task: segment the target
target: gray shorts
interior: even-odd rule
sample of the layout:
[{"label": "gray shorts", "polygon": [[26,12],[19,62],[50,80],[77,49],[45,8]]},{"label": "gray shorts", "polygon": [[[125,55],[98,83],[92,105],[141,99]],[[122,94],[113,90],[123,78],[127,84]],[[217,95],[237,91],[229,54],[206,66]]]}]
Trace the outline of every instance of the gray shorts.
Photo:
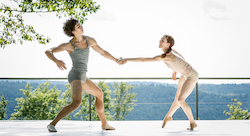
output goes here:
[{"label": "gray shorts", "polygon": [[81,80],[83,83],[86,82],[87,79],[86,72],[81,71],[77,71],[71,70],[68,75],[68,81],[69,83],[75,80]]}]

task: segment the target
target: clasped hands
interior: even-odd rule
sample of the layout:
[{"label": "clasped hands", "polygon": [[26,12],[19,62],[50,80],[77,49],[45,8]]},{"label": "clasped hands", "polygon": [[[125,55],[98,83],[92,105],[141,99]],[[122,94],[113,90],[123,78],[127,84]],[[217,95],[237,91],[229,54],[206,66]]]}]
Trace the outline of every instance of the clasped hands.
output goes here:
[{"label": "clasped hands", "polygon": [[123,64],[127,63],[127,60],[122,58],[119,58],[119,60],[118,58],[116,62],[120,65],[124,65]]}]

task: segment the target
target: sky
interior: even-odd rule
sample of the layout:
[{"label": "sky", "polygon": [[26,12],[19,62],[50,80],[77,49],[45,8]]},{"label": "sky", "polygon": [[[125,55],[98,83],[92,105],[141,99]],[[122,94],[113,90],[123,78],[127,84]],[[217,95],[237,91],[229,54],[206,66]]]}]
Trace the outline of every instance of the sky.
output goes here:
[{"label": "sky", "polygon": [[[158,48],[161,37],[166,34],[172,35],[175,40],[174,48],[183,55],[187,62],[189,62],[199,74],[200,77],[250,77],[250,67],[249,62],[250,55],[249,51],[250,35],[250,0],[164,0],[98,0],[94,0],[101,6],[97,13],[89,14],[88,19],[83,25],[84,34],[95,38],[99,46],[117,58],[121,57],[125,58],[132,57],[152,57],[164,53]],[[71,59],[66,51],[54,54],[59,60],[63,60],[66,64],[67,70],[63,71],[59,70],[55,63],[48,59],[44,52],[49,48],[57,46],[62,43],[67,42],[71,39],[64,34],[62,29],[64,21],[69,18],[58,19],[54,14],[42,13],[44,14],[26,14],[24,17],[25,23],[33,26],[40,33],[51,38],[51,42],[45,45],[41,45],[36,42],[26,42],[22,45],[17,44],[13,45],[7,45],[4,49],[0,48],[0,77],[15,77],[19,78],[32,77],[55,77],[66,78],[72,66]],[[87,76],[91,78],[98,77],[171,77],[172,71],[162,62],[147,62],[141,63],[129,62],[124,65],[118,65],[114,62],[105,58],[91,49],[89,59]],[[3,0],[2,3],[10,4],[9,0]]]}]

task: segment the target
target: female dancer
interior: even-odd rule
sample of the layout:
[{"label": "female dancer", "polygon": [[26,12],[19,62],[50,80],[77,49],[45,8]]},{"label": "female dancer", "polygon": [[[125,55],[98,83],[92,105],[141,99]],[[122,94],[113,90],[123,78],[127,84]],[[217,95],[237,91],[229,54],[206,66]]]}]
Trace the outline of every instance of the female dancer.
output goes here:
[{"label": "female dancer", "polygon": [[71,87],[71,91],[72,103],[64,107],[47,127],[50,132],[57,132],[55,126],[57,122],[79,107],[81,103],[82,99],[82,90],[96,97],[95,106],[97,112],[100,119],[102,123],[102,130],[115,130],[115,128],[109,126],[106,120],[105,116],[103,98],[103,93],[101,89],[96,86],[93,82],[86,77],[88,59],[89,55],[89,48],[91,47],[97,52],[108,59],[112,60],[120,64],[124,64],[125,62],[115,58],[110,54],[106,51],[101,48],[97,43],[94,38],[88,36],[84,36],[83,33],[84,33],[83,28],[78,22],[78,21],[74,19],[70,19],[65,22],[63,29],[64,29],[64,33],[68,36],[74,36],[69,42],[63,43],[57,47],[51,48],[45,52],[49,59],[50,59],[56,63],[60,70],[66,69],[65,63],[62,61],[55,58],[54,53],[60,52],[66,50],[69,54],[72,60],[73,66],[71,70],[68,75],[68,80]]},{"label": "female dancer", "polygon": [[176,80],[176,72],[178,72],[182,74],[179,80],[178,84],[178,88],[176,94],[175,99],[170,109],[166,115],[163,122],[162,127],[163,129],[167,122],[172,120],[172,117],[176,110],[180,107],[182,108],[188,118],[190,122],[190,127],[189,129],[193,130],[197,125],[194,120],[193,115],[191,109],[185,101],[186,99],[191,93],[195,85],[198,80],[198,73],[194,70],[190,64],[185,61],[181,54],[174,50],[172,50],[172,46],[173,47],[175,42],[174,41],[173,37],[169,35],[164,35],[159,42],[159,48],[163,49],[164,54],[150,58],[130,58],[122,59],[126,61],[137,62],[146,62],[163,61],[170,69],[174,70],[172,77],[173,80]]}]

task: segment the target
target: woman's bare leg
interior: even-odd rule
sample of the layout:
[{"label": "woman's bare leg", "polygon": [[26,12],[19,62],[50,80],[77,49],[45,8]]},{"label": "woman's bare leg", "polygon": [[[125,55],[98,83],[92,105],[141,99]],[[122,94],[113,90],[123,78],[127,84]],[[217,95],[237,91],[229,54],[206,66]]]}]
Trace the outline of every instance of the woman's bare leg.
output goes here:
[{"label": "woman's bare leg", "polygon": [[172,120],[172,117],[173,115],[180,106],[179,102],[178,101],[179,95],[181,91],[182,87],[182,86],[186,80],[184,77],[185,76],[181,76],[178,83],[178,86],[175,98],[168,112],[164,118],[163,125],[162,123],[162,128],[164,128],[167,122]]},{"label": "woman's bare leg", "polygon": [[75,80],[70,83],[71,87],[71,93],[72,103],[64,107],[58,114],[50,124],[55,126],[59,120],[60,120],[76,109],[80,106],[82,98],[82,84],[81,80]]},{"label": "woman's bare leg", "polygon": [[174,101],[171,106],[168,112],[165,117],[165,118],[168,117],[172,117],[173,115],[180,106],[180,105],[178,101],[179,96],[183,85],[186,80],[184,77],[185,76],[181,76],[178,83],[178,86],[176,94]]},{"label": "woman's bare leg", "polygon": [[190,122],[190,125],[191,129],[192,129],[197,126],[194,120],[194,119],[191,108],[189,106],[185,101],[187,97],[191,94],[196,83],[196,81],[190,80],[184,80],[186,79],[182,76],[180,79],[178,84],[178,88],[175,99],[169,111],[165,117],[164,119],[163,126],[164,127],[167,121],[165,120],[169,120],[173,119],[171,118],[172,116],[180,106],[182,106],[181,107],[188,118]]},{"label": "woman's bare leg", "polygon": [[182,87],[178,100],[179,103],[185,113],[188,118],[190,122],[190,124],[196,123],[194,121],[194,119],[191,108],[189,106],[185,101],[188,96],[190,95],[193,90],[194,87],[196,83],[196,81],[190,80],[186,80]]}]

